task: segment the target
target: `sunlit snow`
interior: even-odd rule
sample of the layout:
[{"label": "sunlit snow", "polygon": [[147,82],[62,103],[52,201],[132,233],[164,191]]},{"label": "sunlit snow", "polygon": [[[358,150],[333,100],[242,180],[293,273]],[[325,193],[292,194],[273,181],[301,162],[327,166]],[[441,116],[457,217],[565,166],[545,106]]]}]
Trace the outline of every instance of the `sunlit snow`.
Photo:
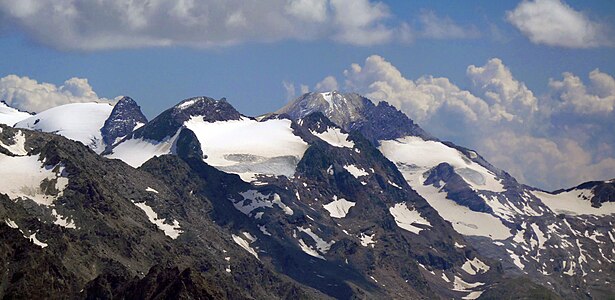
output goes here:
[{"label": "sunlit snow", "polygon": [[342,198],[338,198],[334,194],[333,199],[333,201],[327,204],[323,205],[323,206],[329,213],[331,217],[336,218],[344,218],[348,213],[350,209],[351,208],[357,204],[355,203]]},{"label": "sunlit snow", "polygon": [[[20,198],[25,198],[30,199],[41,205],[50,206],[57,197],[61,196],[64,189],[68,184],[68,179],[62,176],[63,167],[59,166],[44,166],[37,156],[22,156],[12,157],[0,154],[0,183],[0,193],[3,193],[13,200]],[[41,183],[45,180],[56,180],[55,189],[59,192],[57,196],[48,195],[45,191],[41,189]]]},{"label": "sunlit snow", "polygon": [[495,192],[504,192],[503,184],[498,180],[494,174],[482,166],[472,161],[459,151],[440,142],[432,141],[425,141],[419,137],[411,136],[395,140],[387,140],[381,141],[380,149],[387,158],[393,161],[415,166],[427,170],[436,166],[441,163],[447,163],[453,167],[456,173],[460,175],[471,187],[477,190],[487,190]]},{"label": "sunlit snow", "polygon": [[151,158],[172,153],[175,142],[181,130],[180,128],[173,136],[167,137],[161,141],[149,140],[140,138],[127,140],[119,144],[113,149],[113,153],[107,155],[108,158],[119,159],[136,168],[140,166]]},{"label": "sunlit snow", "polygon": [[330,127],[325,131],[321,133],[315,131],[311,131],[312,134],[333,146],[342,148],[343,147],[350,148],[354,148],[354,142],[348,139],[349,135],[346,133],[341,132],[340,128]]},{"label": "sunlit snow", "polygon": [[353,164],[349,165],[345,165],[343,168],[345,169],[352,175],[356,178],[358,178],[362,176],[366,176],[370,174],[365,171],[365,170],[358,167]]},{"label": "sunlit snow", "polygon": [[258,259],[259,258],[257,253],[250,245],[251,243],[255,241],[248,238],[247,237],[245,238],[232,234],[232,237],[235,243],[237,244],[249,253],[251,254]]},{"label": "sunlit snow", "polygon": [[0,101],[0,124],[5,124],[11,126],[12,126],[18,122],[28,118],[32,116],[26,112],[22,112],[18,110],[8,106],[5,103]]},{"label": "sunlit snow", "polygon": [[411,210],[407,207],[406,203],[396,203],[393,207],[389,208],[389,211],[394,218],[397,225],[401,228],[416,234],[418,234],[423,228],[413,225],[414,224],[419,224],[429,226],[431,227],[431,224],[424,218],[420,214],[416,209]]},{"label": "sunlit snow", "polygon": [[536,191],[530,192],[537,197],[555,213],[561,213],[571,215],[598,215],[596,216],[610,215],[615,213],[615,202],[604,202],[600,208],[592,207],[590,200],[593,196],[593,191],[586,189],[575,189],[570,191],[557,194],[551,194],[546,192]]},{"label": "sunlit snow", "polygon": [[4,143],[0,140],[0,147],[2,147],[9,151],[11,153],[18,156],[25,155],[28,153],[25,147],[26,138],[23,132],[21,131],[17,131],[13,138],[14,143],[10,144],[6,144]]},{"label": "sunlit snow", "polygon": [[183,232],[178,221],[173,219],[172,224],[167,224],[165,218],[159,218],[156,212],[149,206],[145,203],[140,203],[132,202],[139,208],[144,211],[147,216],[149,221],[154,224],[168,236],[173,239],[177,239],[179,235]]},{"label": "sunlit snow", "polygon": [[14,126],[20,128],[24,128],[46,132],[56,133],[74,141],[78,141],[89,147],[97,153],[101,153],[105,148],[100,129],[104,126],[104,123],[111,113],[113,106],[105,103],[72,103],[51,108],[21,121]]},{"label": "sunlit snow", "polygon": [[487,272],[490,268],[490,267],[475,257],[474,259],[470,260],[469,259],[462,265],[462,269],[466,272],[471,275],[474,275]]},{"label": "sunlit snow", "polygon": [[261,122],[246,118],[235,120],[212,122],[205,122],[202,117],[193,117],[184,124],[188,129],[192,130],[200,141],[203,153],[208,157],[204,160],[209,164],[223,171],[238,174],[245,181],[254,181],[258,174],[290,177],[294,174],[296,166],[308,147],[307,143],[293,133],[290,120],[282,119],[274,119]]},{"label": "sunlit snow", "polygon": [[422,185],[425,179],[420,172],[412,172],[411,170],[400,168],[400,170],[411,186],[446,220],[450,222],[455,230],[463,235],[478,236],[484,236],[496,240],[502,240],[506,239],[512,235],[509,228],[504,225],[500,219],[487,213],[471,211],[468,207],[462,206],[450,199],[446,198],[447,192],[441,192],[440,189],[431,185]]}]

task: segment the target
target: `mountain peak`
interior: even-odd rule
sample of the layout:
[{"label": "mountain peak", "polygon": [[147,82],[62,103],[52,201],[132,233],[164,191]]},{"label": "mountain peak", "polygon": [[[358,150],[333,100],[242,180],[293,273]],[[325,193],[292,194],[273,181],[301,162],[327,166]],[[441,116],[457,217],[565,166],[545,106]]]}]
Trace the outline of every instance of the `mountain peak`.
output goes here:
[{"label": "mountain peak", "polygon": [[137,128],[147,123],[147,119],[143,114],[140,107],[135,100],[127,96],[123,96],[115,105],[111,113],[105,122],[103,127],[101,129],[101,133],[104,141],[107,146],[108,147],[112,146],[117,140],[129,134]]},{"label": "mountain peak", "polygon": [[286,113],[294,119],[300,119],[314,112],[321,112],[330,120],[345,129],[349,128],[352,123],[360,119],[365,106],[373,105],[368,99],[364,98],[357,94],[352,93],[344,94],[337,91],[331,91],[329,92],[316,92],[306,93],[276,112],[280,114]]},{"label": "mountain peak", "polygon": [[209,122],[240,119],[241,115],[231,104],[226,101],[226,98],[222,98],[218,100],[208,97],[201,96],[185,99],[173,107],[171,113],[175,117],[179,118],[178,121],[184,122],[192,116],[202,116],[204,120]]},{"label": "mountain peak", "polygon": [[0,101],[0,124],[5,124],[11,126],[18,122],[31,116],[29,112],[22,111],[11,106],[4,101]]},{"label": "mountain peak", "polygon": [[306,93],[276,112],[280,114],[287,114],[295,120],[301,119],[315,112],[321,112],[331,121],[347,131],[357,130],[376,145],[378,140],[399,138],[409,135],[419,136],[428,139],[434,139],[403,113],[384,101],[374,104],[371,100],[356,93],[341,93],[335,90],[328,92],[316,92]]},{"label": "mountain peak", "polygon": [[165,111],[141,128],[135,132],[136,137],[141,137],[158,141],[162,141],[165,137],[172,136],[177,133],[178,129],[182,127],[184,123],[194,117],[202,117],[205,122],[211,122],[233,120],[239,120],[242,116],[224,97],[218,100],[208,97],[201,96],[185,99],[173,107]]}]

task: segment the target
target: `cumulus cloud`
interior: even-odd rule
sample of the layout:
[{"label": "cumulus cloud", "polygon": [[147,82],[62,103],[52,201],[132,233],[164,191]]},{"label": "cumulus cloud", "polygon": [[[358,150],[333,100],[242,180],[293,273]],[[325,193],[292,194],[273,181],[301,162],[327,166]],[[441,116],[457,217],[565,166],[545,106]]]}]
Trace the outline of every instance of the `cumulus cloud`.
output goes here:
[{"label": "cumulus cloud", "polygon": [[537,101],[532,92],[522,83],[516,80],[508,68],[503,63],[500,59],[495,58],[489,60],[485,66],[479,67],[472,65],[468,67],[466,73],[471,82],[471,88],[474,93],[482,97],[488,103],[492,110],[496,120],[503,119],[510,121],[514,120],[523,123],[524,119],[531,115],[538,110]]},{"label": "cumulus cloud", "polygon": [[506,12],[506,19],[526,36],[534,43],[555,46],[571,48],[590,48],[602,46],[614,46],[613,40],[609,35],[610,30],[606,24],[592,20],[586,14],[576,10],[560,0],[536,0],[532,1],[524,0],[514,10]]},{"label": "cumulus cloud", "polygon": [[333,76],[327,76],[320,82],[316,84],[315,89],[316,91],[323,92],[335,90],[339,89],[337,81],[335,77]]},{"label": "cumulus cloud", "polygon": [[65,81],[62,85],[58,86],[50,83],[41,83],[27,77],[20,77],[16,75],[9,75],[0,79],[0,99],[15,108],[31,112],[39,112],[55,106],[71,103],[90,102],[112,102],[112,100],[98,97],[89,84],[87,79],[81,78],[71,78]]},{"label": "cumulus cloud", "polygon": [[[436,136],[477,150],[495,165],[510,172],[521,181],[544,189],[555,189],[577,185],[583,181],[615,178],[615,137],[612,133],[615,123],[614,101],[615,97],[615,80],[611,75],[595,70],[590,73],[588,83],[569,73],[564,73],[562,79],[550,79],[548,93],[537,97],[523,82],[516,79],[509,68],[498,58],[491,59],[482,66],[469,66],[466,71],[469,84],[467,91],[444,77],[423,76],[415,80],[406,78],[394,65],[377,55],[372,55],[362,64],[352,64],[344,73],[343,90],[360,92],[376,102],[387,101],[401,110],[427,130]],[[332,76],[328,76],[326,81],[333,81]]]},{"label": "cumulus cloud", "polygon": [[480,37],[480,32],[476,27],[472,26],[464,27],[456,23],[449,17],[441,17],[437,15],[432,11],[423,11],[419,17],[419,21],[423,28],[421,34],[426,37],[437,39],[457,39],[476,38]]},{"label": "cumulus cloud", "polygon": [[0,19],[6,20],[22,30],[37,42],[60,49],[77,50],[92,50],[163,46],[217,47],[252,41],[266,42],[288,39],[300,40],[331,39],[341,43],[356,45],[368,45],[408,40],[408,25],[396,20],[384,3],[367,0],[269,0],[265,1],[237,0],[222,1],[214,0],[197,1],[193,0],[102,0],[98,1],[78,0],[38,1],[26,0],[22,1],[0,0]]},{"label": "cumulus cloud", "polygon": [[497,134],[493,134],[480,141],[485,152],[491,161],[512,174],[520,181],[534,184],[540,187],[553,190],[575,186],[583,182],[602,179],[609,179],[615,177],[615,160],[613,156],[596,159],[593,149],[584,146],[577,140],[571,137],[535,137],[528,134],[521,134],[509,131],[502,131]]},{"label": "cumulus cloud", "polygon": [[579,114],[608,114],[612,113],[615,106],[615,79],[609,75],[596,69],[589,74],[590,81],[589,86],[585,85],[580,78],[571,73],[563,73],[563,80],[557,80],[551,79],[549,83],[553,96],[557,100],[556,109],[562,111],[571,110]]}]

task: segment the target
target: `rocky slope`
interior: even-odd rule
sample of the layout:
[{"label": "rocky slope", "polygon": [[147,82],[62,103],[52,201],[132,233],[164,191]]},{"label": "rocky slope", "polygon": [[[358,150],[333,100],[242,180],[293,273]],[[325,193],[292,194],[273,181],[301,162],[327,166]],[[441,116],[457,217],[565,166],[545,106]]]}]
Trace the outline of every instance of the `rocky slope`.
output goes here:
[{"label": "rocky slope", "polygon": [[[247,253],[234,242],[230,233],[214,223],[211,216],[212,204],[204,192],[173,188],[146,171],[137,170],[121,162],[103,158],[81,144],[55,135],[0,126],[0,138],[2,142],[0,160],[2,178],[12,180],[0,182],[0,236],[0,264],[3,270],[0,285],[0,296],[8,298],[115,298],[124,295],[142,295],[195,298],[204,295],[212,295],[216,298],[326,298],[321,294],[278,274]],[[163,290],[180,284],[184,290]],[[153,160],[149,164],[151,169],[161,169]]]}]

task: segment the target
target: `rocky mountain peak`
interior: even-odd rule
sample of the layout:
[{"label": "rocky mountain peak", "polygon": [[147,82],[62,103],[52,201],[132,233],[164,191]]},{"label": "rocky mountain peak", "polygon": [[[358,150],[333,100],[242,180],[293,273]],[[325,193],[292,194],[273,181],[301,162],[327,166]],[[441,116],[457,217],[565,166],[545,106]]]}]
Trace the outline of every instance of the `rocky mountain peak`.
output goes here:
[{"label": "rocky mountain peak", "polygon": [[11,126],[18,122],[31,116],[31,113],[14,108],[8,104],[4,101],[0,101],[0,124],[5,124]]},{"label": "rocky mountain peak", "polygon": [[194,116],[202,116],[205,121],[210,122],[232,120],[240,119],[241,115],[231,104],[226,101],[226,98],[222,98],[218,100],[207,97],[192,97],[194,98],[189,98],[182,101],[171,109],[171,115],[178,121],[184,122]]},{"label": "rocky mountain peak", "polygon": [[200,117],[207,122],[211,122],[233,120],[239,120],[242,116],[224,97],[218,100],[211,98],[202,96],[185,99],[173,107],[165,111],[151,121],[145,126],[134,132],[136,137],[160,141],[167,137],[172,136],[182,127],[184,123],[194,117]]},{"label": "rocky mountain peak", "polygon": [[110,115],[101,129],[102,136],[105,143],[108,147],[113,145],[117,140],[131,133],[135,129],[147,123],[147,119],[142,112],[140,107],[134,99],[124,96],[116,103]]},{"label": "rocky mountain peak", "polygon": [[321,112],[333,122],[346,129],[353,123],[361,119],[365,107],[371,104],[369,100],[357,94],[343,94],[335,91],[321,93],[317,92],[308,93],[301,96],[276,112],[280,114],[286,113],[294,119],[300,119],[314,112]]},{"label": "rocky mountain peak", "polygon": [[312,92],[303,95],[279,110],[276,113],[289,115],[292,119],[301,119],[314,112],[321,112],[331,121],[347,131],[356,130],[360,132],[373,143],[377,144],[379,140],[400,138],[409,135],[418,136],[428,139],[435,139],[416,124],[406,115],[389,104],[383,101],[376,104],[371,100],[356,93],[348,93],[344,94],[336,91],[322,93]]}]

